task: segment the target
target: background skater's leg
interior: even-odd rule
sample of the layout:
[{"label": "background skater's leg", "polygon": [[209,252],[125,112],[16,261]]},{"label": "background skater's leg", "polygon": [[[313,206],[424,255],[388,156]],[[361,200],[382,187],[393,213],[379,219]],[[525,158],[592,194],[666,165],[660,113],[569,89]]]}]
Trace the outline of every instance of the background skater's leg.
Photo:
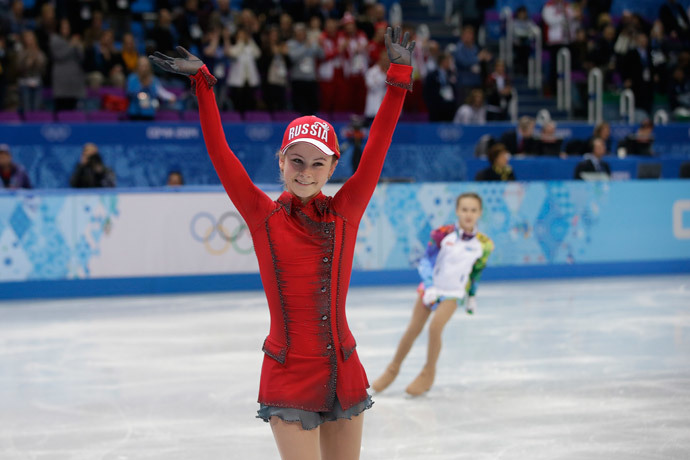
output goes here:
[{"label": "background skater's leg", "polygon": [[417,299],[413,309],[413,313],[408,326],[400,341],[395,354],[391,362],[383,374],[372,383],[372,389],[377,392],[381,392],[391,384],[397,376],[401,365],[403,361],[409,352],[416,339],[421,332],[430,314],[430,310],[423,305],[421,293]]},{"label": "background skater's leg", "polygon": [[416,396],[420,395],[430,389],[433,383],[435,375],[437,361],[440,353],[442,342],[442,333],[445,326],[450,319],[457,308],[457,303],[456,299],[446,299],[441,302],[437,308],[429,326],[429,340],[427,354],[427,360],[422,370],[415,380],[410,384],[406,390],[409,394]]}]

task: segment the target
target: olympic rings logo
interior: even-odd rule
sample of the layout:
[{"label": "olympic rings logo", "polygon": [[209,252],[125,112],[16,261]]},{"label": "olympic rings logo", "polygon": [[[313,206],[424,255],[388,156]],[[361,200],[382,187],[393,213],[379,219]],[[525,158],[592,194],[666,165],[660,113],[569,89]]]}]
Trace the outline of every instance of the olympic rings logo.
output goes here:
[{"label": "olympic rings logo", "polygon": [[[239,254],[248,254],[253,252],[253,247],[250,239],[249,247],[241,247],[240,241],[248,228],[245,222],[237,213],[229,212],[223,213],[217,221],[210,212],[199,212],[192,219],[190,223],[190,231],[193,238],[203,244],[208,253],[215,255],[220,255],[225,253],[232,246]],[[220,245],[216,242],[217,235]]]}]

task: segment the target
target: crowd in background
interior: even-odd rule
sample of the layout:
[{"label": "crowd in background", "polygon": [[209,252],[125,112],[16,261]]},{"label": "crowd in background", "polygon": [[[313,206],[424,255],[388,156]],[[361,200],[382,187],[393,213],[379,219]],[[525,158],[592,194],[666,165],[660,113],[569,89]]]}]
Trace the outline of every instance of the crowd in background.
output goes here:
[{"label": "crowd in background", "polygon": [[[381,75],[387,66],[383,37],[390,16],[384,5],[373,0],[302,0],[298,1],[158,0],[151,14],[132,15],[130,0],[36,0],[32,8],[25,8],[22,0],[0,0],[0,107],[28,112],[41,109],[66,110],[80,108],[89,91],[103,86],[123,89],[123,94],[104,96],[101,105],[118,111],[128,106],[130,119],[151,119],[159,106],[181,107],[180,90],[186,83],[156,76],[144,58],[155,50],[172,55],[179,44],[202,58],[218,79],[218,101],[222,110],[248,111],[257,110],[319,113],[349,112],[371,117],[377,108],[378,96],[367,97],[382,91]],[[415,89],[406,102],[406,112],[428,113],[428,120],[474,123],[505,119],[512,94],[512,77],[525,73],[530,49],[529,30],[537,25],[543,29],[544,45],[550,54],[545,94],[554,94],[556,52],[563,46],[570,48],[574,72],[585,72],[594,67],[602,68],[608,90],[632,89],[636,97],[636,105],[651,117],[655,94],[667,98],[669,110],[690,111],[690,20],[677,0],[667,0],[660,5],[658,18],[651,22],[629,10],[617,18],[610,15],[611,0],[595,1],[548,0],[540,12],[519,8],[515,11],[514,74],[495,54],[495,43],[477,43],[478,31],[484,27],[484,10],[494,4],[490,1],[472,0],[462,3],[463,21],[458,42],[441,47],[427,27],[410,30],[417,43],[414,58]],[[585,84],[581,78],[576,85],[580,111],[586,103]]]},{"label": "crowd in background", "polygon": [[[129,0],[36,1],[32,8],[25,8],[22,0],[0,0],[0,107],[28,113],[39,110],[68,111],[82,108],[88,93],[99,88],[119,88],[121,92],[102,94],[100,108],[125,112],[131,120],[152,120],[161,106],[185,107],[195,100],[185,96],[189,83],[184,79],[155,74],[146,55],[157,51],[174,56],[179,45],[200,56],[217,78],[217,99],[221,110],[244,113],[259,110],[308,114],[357,113],[355,133],[365,133],[383,98],[388,60],[383,39],[390,17],[384,5],[373,0],[245,1],[245,7],[229,0],[156,0],[154,12],[133,16]],[[511,80],[525,73],[529,47],[529,30],[538,25],[543,28],[551,69],[543,92],[553,94],[555,83],[555,53],[563,46],[570,48],[575,73],[601,67],[608,90],[632,89],[638,106],[650,117],[655,96],[667,96],[670,110],[690,110],[690,22],[684,9],[674,0],[659,4],[659,18],[651,22],[628,10],[618,19],[610,15],[611,0],[589,1],[548,0],[537,13],[522,7],[515,10],[513,71],[496,55],[495,48],[478,44],[478,31],[484,27],[484,9],[494,6],[490,1],[462,2],[463,20],[458,42],[443,47],[424,26],[409,30],[417,44],[414,53],[414,89],[404,103],[407,113],[423,113],[429,120],[473,124],[506,119],[513,92]],[[486,136],[477,144],[477,155],[489,159],[490,166],[479,174],[476,180],[515,180],[509,161],[511,155],[552,156],[585,155],[573,178],[582,178],[582,172],[611,173],[602,157],[608,153],[652,155],[653,127],[647,120],[633,136],[612,147],[608,123],[597,127],[591,139],[565,142],[558,138],[555,122],[544,123],[535,135],[535,119],[522,117],[515,128],[497,139]],[[96,144],[86,144],[71,181],[72,187],[115,186],[115,175],[102,162]],[[1,148],[3,187],[31,187],[24,168],[12,162],[8,145]],[[170,184],[184,183],[180,172],[171,172]],[[353,155],[353,170],[360,157]]]}]

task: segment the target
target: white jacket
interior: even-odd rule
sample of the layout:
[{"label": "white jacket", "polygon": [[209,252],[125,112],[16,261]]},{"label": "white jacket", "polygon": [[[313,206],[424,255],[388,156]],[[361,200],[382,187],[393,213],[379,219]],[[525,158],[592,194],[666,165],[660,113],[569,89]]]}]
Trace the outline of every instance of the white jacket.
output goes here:
[{"label": "white jacket", "polygon": [[261,56],[261,52],[259,48],[253,40],[249,39],[247,43],[237,43],[229,48],[229,54],[231,58],[230,68],[227,80],[228,85],[235,87],[243,87],[247,83],[252,87],[257,87],[260,83],[260,76],[256,60]]}]

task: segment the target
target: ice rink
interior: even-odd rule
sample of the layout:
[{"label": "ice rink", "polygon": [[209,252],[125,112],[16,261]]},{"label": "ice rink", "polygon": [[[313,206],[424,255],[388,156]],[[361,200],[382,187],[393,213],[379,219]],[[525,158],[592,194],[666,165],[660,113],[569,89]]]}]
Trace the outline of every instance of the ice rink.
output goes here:
[{"label": "ice rink", "polygon": [[[479,288],[477,314],[469,316],[459,309],[447,327],[435,385],[427,395],[410,399],[403,391],[422,366],[426,349],[426,334],[422,333],[395,382],[385,393],[374,395],[375,406],[365,413],[362,459],[583,460],[690,459],[690,276],[674,276],[483,283]],[[197,295],[103,298],[50,301],[0,302],[0,460],[162,460],[279,459],[268,424],[255,418],[262,343],[268,329],[268,314],[262,291]],[[414,286],[351,289],[347,316],[358,343],[358,352],[371,381],[384,369],[409,318],[415,294]]]}]

